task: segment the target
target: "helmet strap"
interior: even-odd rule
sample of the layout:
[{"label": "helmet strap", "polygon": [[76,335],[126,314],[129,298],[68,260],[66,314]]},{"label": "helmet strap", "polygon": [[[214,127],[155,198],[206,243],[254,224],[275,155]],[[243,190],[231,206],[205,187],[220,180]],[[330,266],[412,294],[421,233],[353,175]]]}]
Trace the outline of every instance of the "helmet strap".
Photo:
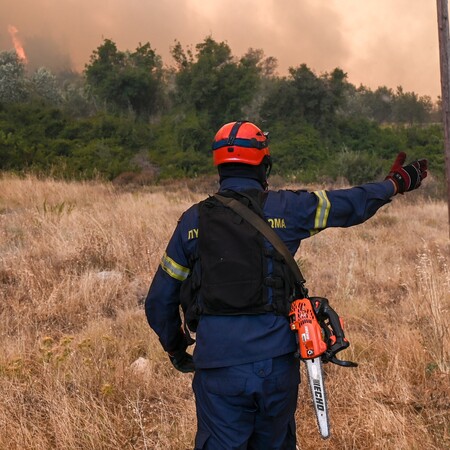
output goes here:
[{"label": "helmet strap", "polygon": [[240,127],[242,126],[242,124],[248,122],[246,121],[237,121],[233,126],[230,132],[227,143],[227,146],[231,146],[233,145]]}]

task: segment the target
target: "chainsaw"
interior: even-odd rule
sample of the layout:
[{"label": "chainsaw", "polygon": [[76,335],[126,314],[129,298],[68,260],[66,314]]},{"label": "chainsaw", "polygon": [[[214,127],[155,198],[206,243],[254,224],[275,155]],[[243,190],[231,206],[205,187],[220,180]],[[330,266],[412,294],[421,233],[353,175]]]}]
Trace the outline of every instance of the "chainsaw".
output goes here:
[{"label": "chainsaw", "polygon": [[306,296],[292,302],[289,316],[291,329],[296,332],[298,347],[297,356],[306,363],[308,380],[320,434],[325,439],[330,438],[330,430],[328,409],[322,364],[330,362],[345,367],[357,367],[357,363],[338,359],[335,354],[345,349],[350,345],[344,334],[342,320],[329,304],[327,298]]}]

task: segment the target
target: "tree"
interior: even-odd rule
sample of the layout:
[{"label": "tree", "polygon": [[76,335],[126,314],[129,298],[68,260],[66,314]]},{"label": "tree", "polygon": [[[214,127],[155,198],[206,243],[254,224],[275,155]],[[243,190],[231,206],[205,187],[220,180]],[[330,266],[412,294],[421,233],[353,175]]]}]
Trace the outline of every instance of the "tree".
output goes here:
[{"label": "tree", "polygon": [[114,111],[126,112],[132,110],[138,117],[148,117],[157,112],[161,106],[163,89],[162,80],[162,64],[161,59],[151,47],[149,43],[139,45],[134,52],[123,52],[118,50],[116,44],[109,39],[105,39],[103,44],[94,51],[85,70],[86,80],[95,95]]},{"label": "tree", "polygon": [[350,109],[345,112],[352,117],[365,117],[380,124],[385,123],[401,123],[405,124],[424,123],[432,121],[432,113],[437,114],[430,97],[426,96],[420,96],[413,92],[405,92],[400,85],[395,92],[386,86],[382,86],[373,91],[366,87],[362,86],[356,90],[350,89],[347,94],[348,96],[348,104]]},{"label": "tree", "polygon": [[91,116],[95,113],[96,110],[93,96],[86,82],[85,76],[81,73],[71,70],[59,71],[56,79],[57,85],[58,85],[61,97],[61,108],[71,116],[79,118]]},{"label": "tree", "polygon": [[215,129],[231,118],[242,117],[244,109],[249,106],[257,93],[262,69],[260,65],[262,53],[251,51],[239,59],[233,57],[230,47],[224,42],[217,42],[211,37],[207,37],[204,41],[196,45],[196,52],[194,56],[190,50],[184,51],[179,41],[172,49],[172,55],[176,63],[174,101],[176,105],[185,108],[193,108],[196,113],[202,116],[206,126]]},{"label": "tree", "polygon": [[0,53],[0,102],[11,103],[21,102],[27,98],[27,88],[26,83],[24,63],[18,56],[16,52],[12,51],[5,51]]},{"label": "tree", "polygon": [[378,87],[373,93],[371,90],[366,91],[365,100],[368,106],[370,113],[370,118],[374,120],[378,123],[389,123],[392,119],[392,111],[394,99],[394,95],[393,91],[389,88],[385,86]]},{"label": "tree", "polygon": [[56,78],[47,68],[41,67],[34,72],[31,78],[31,88],[34,94],[55,106],[61,103],[62,99],[61,93],[58,87]]},{"label": "tree", "polygon": [[263,107],[265,120],[282,120],[291,122],[304,121],[323,130],[329,129],[334,122],[337,112],[344,106],[348,84],[346,80],[347,74],[337,67],[330,74],[326,73],[318,77],[306,64],[301,64],[298,68],[289,68],[289,77],[280,79],[274,86]]},{"label": "tree", "polygon": [[423,96],[419,97],[415,92],[404,92],[403,88],[399,86],[394,98],[393,113],[393,121],[400,123],[406,123],[411,125],[415,123],[424,123],[430,115],[433,107],[431,98],[427,96]]}]

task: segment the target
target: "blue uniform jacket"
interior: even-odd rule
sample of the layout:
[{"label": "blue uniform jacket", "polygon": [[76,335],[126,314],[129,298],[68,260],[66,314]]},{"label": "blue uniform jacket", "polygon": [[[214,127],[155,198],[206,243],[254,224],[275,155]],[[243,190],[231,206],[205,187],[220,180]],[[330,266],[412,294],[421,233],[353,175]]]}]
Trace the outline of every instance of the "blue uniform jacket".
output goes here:
[{"label": "blue uniform jacket", "polygon": [[[394,193],[393,184],[389,181],[370,183],[348,189],[328,191],[323,190],[314,192],[282,190],[269,192],[263,209],[266,219],[294,255],[302,240],[310,237],[328,227],[347,227],[359,224],[373,216],[380,207],[389,202]],[[296,351],[295,334],[289,329],[288,318],[271,314],[228,316],[202,316],[197,329],[194,359],[197,368],[209,368],[224,367],[258,361],[279,356]],[[181,217],[171,238],[151,285],[145,304],[146,316],[151,327],[157,334],[164,349],[169,352],[179,349],[182,341],[179,293],[182,281],[186,279],[190,272],[189,262],[196,249],[198,234],[198,204],[187,210]],[[262,189],[256,180],[239,178],[228,178],[221,183],[221,190],[229,189],[233,190]]]}]

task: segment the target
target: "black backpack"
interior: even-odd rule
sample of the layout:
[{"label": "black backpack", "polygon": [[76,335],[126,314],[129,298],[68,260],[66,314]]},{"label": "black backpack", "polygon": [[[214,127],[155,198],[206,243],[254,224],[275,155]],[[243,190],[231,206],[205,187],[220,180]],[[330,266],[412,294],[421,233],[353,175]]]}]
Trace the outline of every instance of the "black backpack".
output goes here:
[{"label": "black backpack", "polygon": [[[265,249],[263,235],[251,224],[230,208],[226,206],[214,196],[199,203],[199,218],[198,251],[191,261],[192,270],[189,276],[183,283],[181,289],[181,303],[186,323],[190,330],[195,331],[201,314],[220,315],[260,314],[271,312],[288,316],[289,307],[288,298],[292,292],[292,277],[282,256],[275,250]],[[255,190],[241,192],[229,191],[221,192],[221,197],[232,198],[237,200],[259,216],[264,218],[262,208],[267,197],[267,192]],[[273,288],[273,302],[268,304],[268,287]],[[268,258],[272,258],[272,276],[268,277]]]}]

